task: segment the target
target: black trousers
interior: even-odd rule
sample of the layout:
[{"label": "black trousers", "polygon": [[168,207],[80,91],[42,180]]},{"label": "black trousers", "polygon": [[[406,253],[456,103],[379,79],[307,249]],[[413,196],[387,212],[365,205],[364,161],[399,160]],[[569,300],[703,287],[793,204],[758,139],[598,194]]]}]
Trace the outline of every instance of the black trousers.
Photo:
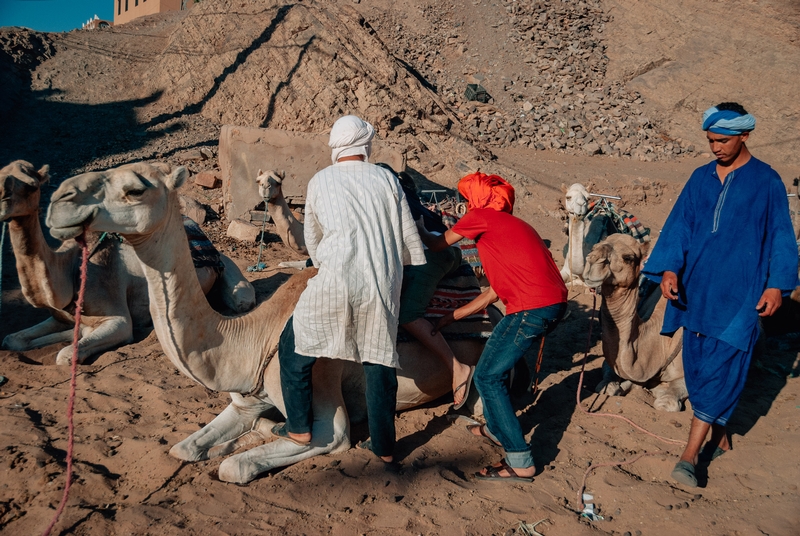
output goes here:
[{"label": "black trousers", "polygon": [[[316,361],[315,357],[301,355],[295,352],[295,342],[292,317],[290,318],[280,337],[278,352],[280,365],[281,386],[286,410],[286,430],[292,433],[311,433],[313,419],[312,402],[312,368]],[[397,383],[396,369],[384,365],[369,363],[362,363],[366,380],[366,401],[370,434],[373,452],[379,456],[389,456],[393,454],[396,435],[394,419],[398,384]]]}]

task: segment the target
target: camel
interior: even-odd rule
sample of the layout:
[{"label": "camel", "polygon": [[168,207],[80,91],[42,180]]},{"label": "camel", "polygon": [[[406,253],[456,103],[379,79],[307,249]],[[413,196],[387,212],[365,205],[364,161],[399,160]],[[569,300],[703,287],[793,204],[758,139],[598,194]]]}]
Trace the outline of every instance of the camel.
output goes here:
[{"label": "camel", "polygon": [[[239,448],[271,439],[276,410],[285,415],[280,379],[280,361],[276,358],[280,335],[309,279],[317,272],[313,267],[295,274],[268,299],[249,312],[237,317],[226,317],[209,308],[196,278],[187,276],[192,261],[182,231],[176,191],[189,175],[183,166],[167,172],[164,167],[139,164],[71,177],[54,192],[46,221],[53,235],[65,241],[86,232],[118,232],[133,248],[147,279],[151,313],[164,353],[181,372],[210,390],[229,392],[232,400],[228,407],[208,425],[172,447],[169,454],[184,461],[198,461],[228,454]],[[350,420],[364,420],[365,413],[363,368],[357,364],[343,360],[318,358],[313,370],[313,407],[312,444],[303,447],[281,438],[227,458],[220,464],[218,475],[222,481],[246,483],[266,471],[322,454],[344,451],[350,447]],[[398,343],[399,360],[397,410],[408,409],[451,392],[451,376],[444,364],[417,342]],[[481,352],[484,342],[473,339],[453,341],[454,350],[475,364]]]},{"label": "camel", "polygon": [[[81,249],[74,240],[67,240],[55,251],[46,243],[39,219],[39,205],[42,185],[49,179],[49,167],[45,166],[38,171],[28,162],[16,161],[0,170],[0,221],[8,221],[10,237],[24,297],[35,307],[49,309],[51,317],[37,325],[9,335],[3,340],[2,347],[9,350],[22,351],[55,343],[72,341],[74,326],[74,302],[77,296]],[[112,239],[99,239],[99,234],[87,237],[93,250],[88,264],[89,284],[86,289],[77,360],[82,363],[89,356],[131,341],[134,329],[150,325],[145,279],[130,244]],[[255,290],[230,258],[221,255],[225,267],[218,283],[225,305],[241,313],[255,305]],[[202,287],[207,293],[218,280],[218,270],[205,266],[195,271]],[[69,345],[58,352],[56,360],[57,364],[70,364],[73,350]]]},{"label": "camel", "polygon": [[585,258],[584,245],[584,238],[588,229],[584,219],[588,211],[589,193],[583,185],[575,182],[565,193],[565,207],[568,213],[568,242],[564,253],[565,261],[561,273],[562,278],[565,283],[573,282],[582,283],[580,276],[583,272]]},{"label": "camel", "polygon": [[297,220],[289,208],[282,192],[282,182],[285,177],[285,172],[278,172],[271,170],[264,172],[259,169],[256,181],[258,185],[259,193],[265,201],[267,210],[283,243],[291,249],[299,253],[307,256],[308,252],[305,245],[303,224]]},{"label": "camel", "polygon": [[648,248],[627,234],[613,234],[595,246],[587,258],[583,276],[585,282],[590,288],[599,289],[603,299],[600,311],[602,330],[602,344],[605,361],[614,372],[625,381],[624,385],[610,381],[606,376],[597,391],[612,395],[623,394],[633,384],[652,388],[656,409],[673,412],[681,410],[683,401],[688,397],[684,377],[682,359],[682,330],[673,337],[660,335],[667,302],[657,291],[655,308],[646,321],[637,310],[641,261]]},{"label": "camel", "polygon": [[606,214],[598,214],[587,223],[587,216],[590,210],[589,193],[583,185],[575,183],[568,189],[562,188],[565,192],[565,207],[568,213],[568,222],[567,227],[568,241],[564,249],[564,265],[561,271],[562,280],[566,283],[583,285],[582,275],[584,270],[586,257],[593,246],[609,235],[617,232],[611,219]]}]

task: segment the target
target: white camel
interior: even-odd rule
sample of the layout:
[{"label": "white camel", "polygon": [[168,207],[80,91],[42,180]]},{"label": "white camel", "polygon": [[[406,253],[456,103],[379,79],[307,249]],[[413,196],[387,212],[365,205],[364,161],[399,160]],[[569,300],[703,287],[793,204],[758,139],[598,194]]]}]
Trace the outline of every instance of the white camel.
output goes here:
[{"label": "white camel", "polygon": [[[233,402],[209,424],[172,448],[170,454],[182,460],[197,461],[231,453],[238,448],[270,439],[273,422],[265,415],[275,407],[285,415],[277,353],[279,338],[308,279],[317,272],[311,268],[293,276],[267,301],[240,317],[225,317],[208,307],[196,278],[187,276],[192,261],[183,235],[176,190],[185,180],[188,172],[181,166],[168,173],[161,166],[124,166],[99,173],[84,174],[66,180],[53,195],[47,220],[53,235],[67,240],[84,232],[101,231],[120,233],[133,247],[147,278],[151,312],[157,335],[168,358],[183,373],[211,390],[229,392]],[[225,481],[245,483],[268,470],[322,454],[350,448],[350,419],[363,420],[365,415],[363,368],[352,362],[320,358],[313,367],[313,442],[304,447],[285,440],[276,440],[228,458],[221,463],[218,476]],[[451,377],[445,365],[416,342],[398,344],[399,359],[397,410],[407,409],[442,396],[451,390]],[[469,340],[453,341],[454,349],[471,364],[476,363],[483,346],[482,341]]]},{"label": "white camel", "polygon": [[584,240],[589,227],[585,221],[589,206],[589,193],[582,184],[574,183],[565,193],[565,207],[568,213],[568,241],[564,256],[565,260],[561,273],[562,278],[565,283],[583,284],[581,278],[584,268],[586,252],[584,250]]},{"label": "white camel", "polygon": [[627,382],[610,381],[606,377],[597,390],[612,395],[623,394],[631,383],[650,388],[655,398],[654,408],[665,411],[681,411],[683,401],[689,396],[685,384],[682,360],[682,329],[671,338],[660,334],[666,307],[666,298],[660,297],[660,292],[652,298],[658,302],[647,320],[643,320],[637,309],[639,298],[639,279],[641,262],[647,248],[628,234],[613,234],[595,246],[587,258],[582,278],[589,287],[600,290],[603,299],[600,312],[602,329],[602,343],[605,360],[615,374]]},{"label": "white camel", "polygon": [[[37,325],[6,336],[2,344],[3,349],[19,351],[72,340],[74,323],[74,302],[77,296],[79,268],[81,257],[80,246],[73,240],[67,240],[55,251],[46,243],[39,219],[41,187],[49,178],[48,165],[38,171],[28,162],[16,161],[0,170],[0,221],[7,221],[23,295],[34,307],[49,309],[51,317]],[[130,245],[113,239],[98,242],[99,234],[88,237],[93,251],[87,267],[91,284],[87,285],[78,346],[78,361],[82,362],[89,356],[131,341],[134,330],[149,325],[150,320],[144,275]],[[216,269],[205,267],[194,270],[204,291],[208,292],[219,278],[218,287],[226,305],[241,313],[255,305],[255,290],[232,261],[223,255],[224,269],[220,278]],[[57,364],[70,364],[73,348],[69,346],[58,351]]]}]

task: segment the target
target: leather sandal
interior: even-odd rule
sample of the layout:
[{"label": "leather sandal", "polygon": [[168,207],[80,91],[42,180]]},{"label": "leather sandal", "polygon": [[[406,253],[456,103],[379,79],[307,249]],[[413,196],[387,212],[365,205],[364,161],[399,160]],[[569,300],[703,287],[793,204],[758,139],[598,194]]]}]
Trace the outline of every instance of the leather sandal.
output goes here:
[{"label": "leather sandal", "polygon": [[[497,464],[486,466],[483,471],[475,473],[475,478],[479,480],[505,481],[512,482],[524,482],[528,483],[533,482],[534,478],[521,476],[516,473],[513,468],[508,465],[504,458]],[[500,472],[504,470],[507,472],[507,475],[501,475]]]}]

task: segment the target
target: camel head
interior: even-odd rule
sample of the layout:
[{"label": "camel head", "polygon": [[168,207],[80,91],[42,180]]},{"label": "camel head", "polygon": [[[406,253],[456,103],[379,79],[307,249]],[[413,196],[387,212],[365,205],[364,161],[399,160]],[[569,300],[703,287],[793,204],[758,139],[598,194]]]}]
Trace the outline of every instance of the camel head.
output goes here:
[{"label": "camel head", "polygon": [[259,194],[268,201],[273,201],[277,199],[281,193],[281,186],[285,176],[285,171],[280,171],[268,170],[264,173],[260,168],[256,180],[258,186]]},{"label": "camel head", "polygon": [[18,160],[11,163],[0,170],[0,221],[5,221],[13,218],[35,214],[39,211],[40,192],[41,185],[47,182],[49,178],[49,166],[45,165],[37,172],[32,164],[22,160]]},{"label": "camel head", "polygon": [[68,179],[54,192],[48,210],[46,222],[53,236],[63,240],[76,237],[86,231],[115,232],[127,237],[138,235],[148,235],[162,224],[170,212],[170,203],[177,203],[176,191],[188,177],[188,171],[183,166],[173,169],[167,164],[133,163],[104,171],[86,173]]},{"label": "camel head", "polygon": [[642,259],[648,248],[629,235],[620,233],[611,235],[601,242],[595,245],[586,259],[586,264],[583,274],[583,278],[588,287],[597,289],[601,287],[605,290],[612,290],[619,287],[630,288],[637,286],[640,272]]},{"label": "camel head", "polygon": [[579,183],[575,183],[565,192],[565,207],[570,214],[581,218],[587,214],[588,210],[588,204],[589,194],[585,187]]}]

